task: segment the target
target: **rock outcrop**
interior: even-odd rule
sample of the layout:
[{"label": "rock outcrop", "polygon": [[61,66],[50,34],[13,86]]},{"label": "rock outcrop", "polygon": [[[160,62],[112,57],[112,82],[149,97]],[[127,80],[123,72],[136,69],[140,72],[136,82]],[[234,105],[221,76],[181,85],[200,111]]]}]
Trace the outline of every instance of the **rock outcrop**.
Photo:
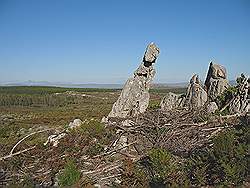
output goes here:
[{"label": "rock outcrop", "polygon": [[229,106],[229,109],[230,113],[242,113],[249,112],[250,106],[249,101],[250,103],[249,92],[249,86],[250,82],[249,78],[245,77],[244,73],[243,75],[242,73],[241,76],[236,80],[237,82],[237,87],[236,85],[237,92],[232,102]]},{"label": "rock outcrop", "polygon": [[223,93],[229,86],[229,83],[227,79],[227,73],[225,67],[221,66],[222,65],[215,64],[211,62],[209,68],[205,82],[205,84],[208,95],[209,100],[213,101],[217,98],[216,97]]},{"label": "rock outcrop", "polygon": [[133,78],[129,78],[126,83],[118,99],[114,104],[111,111],[108,116],[108,118],[111,117],[118,117],[123,118],[136,115],[145,112],[148,106],[149,102],[149,90],[150,84],[155,74],[155,70],[153,66],[159,54],[159,49],[154,43],[150,43],[147,47],[146,51],[144,55],[142,64],[139,67],[134,73],[134,74]]},{"label": "rock outcrop", "polygon": [[207,98],[207,94],[197,74],[196,74],[194,75],[193,75],[188,86],[184,106],[186,106],[191,109],[196,108],[203,106],[206,102],[208,97]]},{"label": "rock outcrop", "polygon": [[181,95],[170,92],[169,93],[168,92],[161,101],[160,106],[162,111],[170,111],[170,110],[178,108],[183,106],[183,103],[185,98]]},{"label": "rock outcrop", "polygon": [[186,95],[179,95],[169,92],[162,100],[160,106],[161,106],[161,110],[166,111],[170,111],[170,110],[182,107],[186,107],[189,109],[199,108],[205,104],[207,100],[207,94],[197,74],[193,75],[188,86],[187,90]]}]

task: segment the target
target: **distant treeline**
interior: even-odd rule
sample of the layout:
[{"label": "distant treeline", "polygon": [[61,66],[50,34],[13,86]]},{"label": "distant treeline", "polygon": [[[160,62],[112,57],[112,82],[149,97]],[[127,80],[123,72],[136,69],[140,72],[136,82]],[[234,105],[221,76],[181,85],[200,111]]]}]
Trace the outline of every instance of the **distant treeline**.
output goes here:
[{"label": "distant treeline", "polygon": [[10,87],[0,87],[0,106],[44,106],[55,107],[64,106],[70,104],[79,104],[84,101],[78,97],[74,96],[64,95],[55,95],[55,93],[62,93],[67,91],[86,92],[108,92],[117,91],[117,89],[110,89],[88,88],[68,88],[52,87],[30,86],[12,86]]},{"label": "distant treeline", "polygon": [[178,94],[182,94],[186,93],[186,89],[188,88],[185,87],[181,88],[183,87],[178,88],[180,87],[167,88],[161,87],[163,88],[158,88],[150,89],[150,92],[157,93],[167,93],[172,92]]},{"label": "distant treeline", "polygon": [[[67,91],[84,92],[112,92],[121,91],[121,89],[112,89],[90,88],[66,88],[56,87],[34,86],[10,86],[8,87],[0,87],[0,106],[41,106],[58,107],[67,105],[72,104],[80,104],[84,102],[84,99],[75,96],[67,95],[56,95],[56,93],[63,93]],[[160,93],[164,94],[170,92],[179,93],[185,93],[186,88],[159,88],[155,89],[151,89],[150,92],[153,93]]]},{"label": "distant treeline", "polygon": [[93,88],[67,88],[59,87],[41,86],[0,86],[0,94],[40,94],[42,95],[47,94],[60,93],[68,91],[87,92],[108,92],[117,91],[120,89],[111,89]]},{"label": "distant treeline", "polygon": [[45,95],[37,94],[33,95],[23,94],[0,94],[0,106],[45,106],[54,107],[62,106],[70,104],[77,104],[80,102],[79,101],[76,97],[63,95],[43,94]]}]

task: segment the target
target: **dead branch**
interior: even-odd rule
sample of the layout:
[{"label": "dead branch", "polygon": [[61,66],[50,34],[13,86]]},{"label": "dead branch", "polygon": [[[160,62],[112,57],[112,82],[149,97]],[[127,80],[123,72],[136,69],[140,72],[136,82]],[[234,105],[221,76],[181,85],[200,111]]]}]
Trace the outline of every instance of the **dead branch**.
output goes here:
[{"label": "dead branch", "polygon": [[20,140],[15,144],[10,152],[10,154],[11,156],[13,152],[16,147],[23,141],[27,138],[35,134],[45,132],[53,129],[52,127],[51,129],[39,130],[41,131],[34,132],[26,136]]},{"label": "dead branch", "polygon": [[99,180],[102,181],[108,179],[118,177],[123,175],[121,174],[117,174],[115,175],[114,175],[102,178]]},{"label": "dead branch", "polygon": [[225,110],[233,101],[235,98],[234,96],[220,111],[221,112]]},{"label": "dead branch", "polygon": [[82,175],[86,175],[90,174],[99,173],[97,174],[104,172],[106,173],[115,169],[122,167],[122,164],[118,164],[120,165],[113,166],[109,166],[102,168],[98,168],[97,170],[87,171],[83,171],[82,169],[81,173],[82,171]]},{"label": "dead branch", "polygon": [[202,126],[207,124],[209,122],[206,121],[204,122],[203,122],[199,124],[196,125],[198,126]]},{"label": "dead branch", "polygon": [[215,130],[215,131],[211,133],[211,135],[206,136],[209,138],[210,138],[214,136],[223,129],[219,129]]},{"label": "dead branch", "polygon": [[131,145],[135,144],[137,142],[133,142],[125,146],[115,149],[112,150],[108,152],[98,155],[97,155],[91,158],[94,158],[92,159],[96,158],[108,155],[118,151],[125,148],[130,146]]},{"label": "dead branch", "polygon": [[240,116],[242,115],[238,113],[235,114],[229,115],[221,116],[221,118],[226,118],[227,119],[228,118]]},{"label": "dead branch", "polygon": [[26,152],[35,148],[37,146],[33,146],[33,147],[28,148],[17,152],[15,153],[10,154],[6,156],[0,158],[0,161],[4,160],[8,158],[11,158],[12,157],[20,154]]},{"label": "dead branch", "polygon": [[202,129],[202,131],[207,131],[220,129],[227,128],[224,126],[222,127],[214,127],[210,128]]}]

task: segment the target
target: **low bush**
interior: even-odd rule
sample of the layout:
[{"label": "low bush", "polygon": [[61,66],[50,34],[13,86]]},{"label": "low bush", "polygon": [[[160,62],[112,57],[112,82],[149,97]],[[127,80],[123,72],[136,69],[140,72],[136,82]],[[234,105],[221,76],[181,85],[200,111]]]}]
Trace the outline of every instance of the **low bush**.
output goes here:
[{"label": "low bush", "polygon": [[193,185],[199,186],[206,185],[223,185],[227,186],[232,185],[236,186],[241,185],[249,174],[248,163],[249,165],[249,158],[248,151],[249,145],[248,141],[250,136],[249,132],[249,127],[247,122],[242,121],[242,123],[237,126],[236,125],[236,129],[227,130],[221,133],[213,139],[213,145],[211,148],[207,148],[198,151],[192,154],[188,161],[187,166],[187,171],[190,179]]},{"label": "low bush", "polygon": [[71,186],[75,184],[79,181],[81,173],[80,172],[77,168],[76,164],[71,160],[69,160],[65,165],[64,169],[63,170],[59,175],[58,178],[60,187],[61,186]]}]

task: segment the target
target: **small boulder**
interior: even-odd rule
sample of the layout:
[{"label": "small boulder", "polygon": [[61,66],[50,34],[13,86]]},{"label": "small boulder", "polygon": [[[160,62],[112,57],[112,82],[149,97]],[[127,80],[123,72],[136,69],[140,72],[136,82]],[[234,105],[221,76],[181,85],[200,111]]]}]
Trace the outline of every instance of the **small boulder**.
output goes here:
[{"label": "small boulder", "polygon": [[209,102],[206,107],[208,115],[209,114],[215,113],[216,110],[218,110],[218,107],[216,103],[214,102]]},{"label": "small boulder", "polygon": [[44,144],[45,146],[49,143],[50,143],[54,146],[52,147],[57,147],[59,143],[59,140],[66,136],[66,133],[62,133],[58,135],[50,135],[47,140]]},{"label": "small boulder", "polygon": [[72,129],[80,126],[83,122],[79,119],[75,119],[74,121],[69,123],[69,129]]}]

